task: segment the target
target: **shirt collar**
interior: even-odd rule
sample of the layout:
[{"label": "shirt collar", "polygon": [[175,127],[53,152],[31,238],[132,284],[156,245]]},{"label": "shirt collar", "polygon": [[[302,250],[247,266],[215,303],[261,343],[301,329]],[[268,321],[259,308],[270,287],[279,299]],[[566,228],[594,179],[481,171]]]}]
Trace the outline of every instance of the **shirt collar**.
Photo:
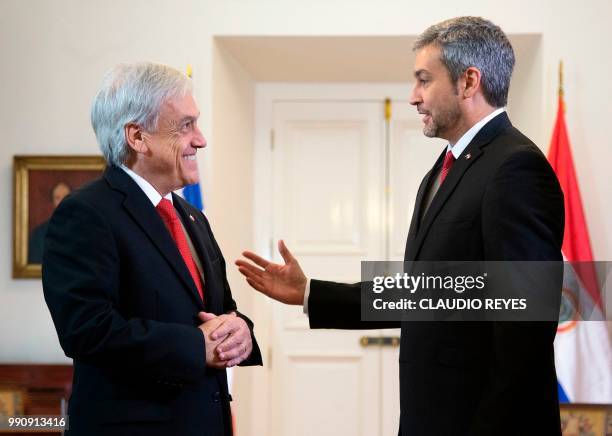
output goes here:
[{"label": "shirt collar", "polygon": [[[152,203],[155,208],[162,199],[162,197],[152,185],[145,179],[123,164],[119,167],[126,172],[137,184],[149,199]],[[167,195],[163,197],[167,199],[172,202],[172,193],[168,193]]]},{"label": "shirt collar", "polygon": [[469,129],[454,145],[448,144],[447,151],[452,151],[453,156],[458,159],[469,144],[480,130],[491,120],[498,115],[505,111],[505,108],[502,107],[497,109],[482,119]]}]

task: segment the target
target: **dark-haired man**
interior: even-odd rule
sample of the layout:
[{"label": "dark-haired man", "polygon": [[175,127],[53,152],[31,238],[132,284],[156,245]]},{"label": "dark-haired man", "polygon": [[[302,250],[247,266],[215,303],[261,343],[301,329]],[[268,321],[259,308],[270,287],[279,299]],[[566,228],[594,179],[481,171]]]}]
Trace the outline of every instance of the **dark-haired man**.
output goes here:
[{"label": "dark-haired man", "polygon": [[[410,101],[422,115],[425,136],[444,138],[449,143],[420,185],[406,244],[404,261],[560,261],[564,222],[563,196],[555,175],[541,151],[511,124],[505,109],[515,59],[511,44],[501,29],[489,21],[475,17],[459,17],[431,26],[415,41],[415,82]],[[560,435],[560,424],[553,347],[556,322],[524,323],[501,323],[402,322],[400,370],[401,435],[422,436]],[[282,242],[278,245],[286,265],[273,264],[250,252],[244,254],[257,265],[241,260],[237,262],[240,270],[255,289],[287,304],[305,304],[312,328],[380,328],[384,326],[361,320],[359,284],[351,285],[307,279],[296,260]]]}]

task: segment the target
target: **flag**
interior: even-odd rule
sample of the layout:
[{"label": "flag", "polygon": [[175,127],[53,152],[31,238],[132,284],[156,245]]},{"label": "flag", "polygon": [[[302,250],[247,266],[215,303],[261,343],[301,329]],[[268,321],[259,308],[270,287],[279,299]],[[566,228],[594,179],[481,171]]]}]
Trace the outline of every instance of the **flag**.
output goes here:
[{"label": "flag", "polygon": [[603,310],[599,287],[586,223],[565,121],[563,94],[560,88],[557,115],[548,155],[548,159],[558,178],[564,194],[565,208],[565,230],[562,251],[566,266],[563,283],[563,293],[560,317],[555,344],[555,360],[559,385],[559,402],[603,404],[612,404],[612,349],[608,324],[604,321],[588,321],[580,320],[578,307],[590,306],[591,311],[599,312],[599,316],[590,316],[589,319],[602,319]]},{"label": "flag", "polygon": [[195,207],[200,210],[204,210],[202,199],[201,191],[199,183],[188,185],[183,188],[182,195],[185,199]]}]

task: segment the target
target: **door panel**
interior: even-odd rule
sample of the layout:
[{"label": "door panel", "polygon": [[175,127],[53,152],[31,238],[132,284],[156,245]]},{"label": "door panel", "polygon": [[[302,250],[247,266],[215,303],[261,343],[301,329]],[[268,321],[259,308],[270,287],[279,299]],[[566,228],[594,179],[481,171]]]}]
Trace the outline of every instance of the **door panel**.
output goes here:
[{"label": "door panel", "polygon": [[[273,106],[274,144],[274,239],[283,238],[309,277],[348,282],[360,281],[360,260],[381,258],[383,240],[378,236],[382,225],[383,178],[382,157],[384,128],[380,103],[366,103],[315,101],[311,102],[277,102]],[[379,431],[379,351],[362,348],[359,342],[362,332],[329,330],[311,331],[301,308],[275,305],[273,310],[274,324],[273,360],[272,421],[276,435],[376,435]]]}]

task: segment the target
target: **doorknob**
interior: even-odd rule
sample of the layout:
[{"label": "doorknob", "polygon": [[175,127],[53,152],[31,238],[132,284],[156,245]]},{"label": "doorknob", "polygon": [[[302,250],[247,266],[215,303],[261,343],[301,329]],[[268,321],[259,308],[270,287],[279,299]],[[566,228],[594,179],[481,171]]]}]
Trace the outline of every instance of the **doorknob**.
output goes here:
[{"label": "doorknob", "polygon": [[400,337],[396,336],[380,337],[369,337],[365,336],[360,338],[360,343],[362,347],[374,346],[378,346],[397,347],[400,345]]}]

